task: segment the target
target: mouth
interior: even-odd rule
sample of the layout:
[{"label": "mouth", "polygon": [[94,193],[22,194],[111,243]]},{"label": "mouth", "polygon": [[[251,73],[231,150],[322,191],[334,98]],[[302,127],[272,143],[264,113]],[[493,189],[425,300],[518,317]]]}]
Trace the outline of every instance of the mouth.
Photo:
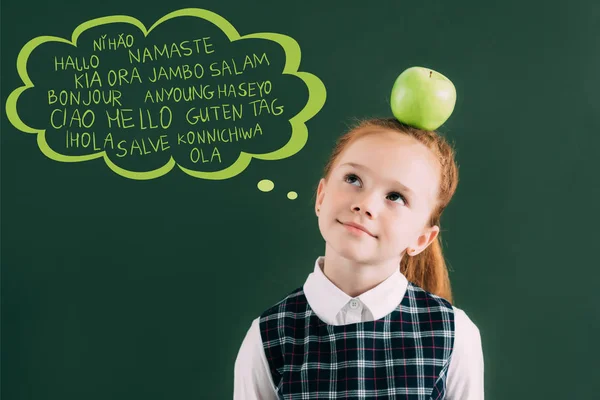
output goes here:
[{"label": "mouth", "polygon": [[351,222],[349,222],[345,223],[338,220],[339,223],[346,226],[350,227],[355,228],[367,234],[372,237],[377,238],[377,236],[373,234],[367,229],[363,226],[359,224]]}]

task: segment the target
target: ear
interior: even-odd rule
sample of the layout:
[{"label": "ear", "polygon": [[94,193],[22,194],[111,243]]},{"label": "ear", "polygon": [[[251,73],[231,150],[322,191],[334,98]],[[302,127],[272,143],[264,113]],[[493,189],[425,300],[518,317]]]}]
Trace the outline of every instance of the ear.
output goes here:
[{"label": "ear", "polygon": [[417,241],[417,245],[409,248],[415,250],[415,252],[409,254],[412,256],[416,255],[423,251],[435,240],[439,233],[440,229],[436,224],[432,227],[426,228],[426,230],[418,237]]},{"label": "ear", "polygon": [[315,204],[315,212],[317,216],[319,215],[319,211],[317,211],[322,205],[325,193],[325,186],[326,182],[324,178],[322,178],[319,183],[317,191],[317,196]]}]

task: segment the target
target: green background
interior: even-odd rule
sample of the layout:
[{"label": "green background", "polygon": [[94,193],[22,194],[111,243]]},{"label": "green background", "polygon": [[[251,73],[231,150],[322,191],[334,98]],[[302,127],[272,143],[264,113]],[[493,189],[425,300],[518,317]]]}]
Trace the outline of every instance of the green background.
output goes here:
[{"label": "green background", "polygon": [[[482,1],[298,2],[262,1],[163,2],[113,1],[82,3],[74,1],[33,2],[4,0],[1,13],[2,107],[1,143],[2,399],[231,399],[234,359],[253,318],[302,283],[325,248],[314,216],[314,192],[333,143],[355,117],[389,116],[389,92],[398,73],[416,64],[440,71],[453,81],[459,94],[453,115],[439,130],[457,144],[460,179],[458,190],[442,219],[443,240],[457,307],[464,309],[481,331],[484,352],[486,399],[539,399],[592,398],[597,391],[600,308],[596,293],[600,279],[596,254],[598,187],[598,120],[600,4],[593,0],[561,2]],[[36,136],[17,131],[4,115],[7,96],[21,84],[15,62],[22,46],[36,36],[49,35],[70,39],[73,28],[90,19],[117,14],[133,16],[149,27],[166,13],[188,7],[205,8],[224,17],[242,34],[276,32],[295,38],[303,52],[300,70],[314,74],[326,85],[327,99],[323,109],[307,123],[310,138],[300,153],[280,161],[253,161],[245,172],[225,181],[196,180],[177,169],[157,179],[136,182],[113,173],[102,160],[66,164],[46,158],[36,145]],[[295,82],[287,103],[303,105],[306,95]],[[25,115],[44,117],[34,100],[19,105]],[[276,187],[268,193],[256,189],[260,179],[271,179]],[[193,33],[193,26],[170,33],[177,39]],[[290,190],[299,193],[295,201],[285,197]]]}]

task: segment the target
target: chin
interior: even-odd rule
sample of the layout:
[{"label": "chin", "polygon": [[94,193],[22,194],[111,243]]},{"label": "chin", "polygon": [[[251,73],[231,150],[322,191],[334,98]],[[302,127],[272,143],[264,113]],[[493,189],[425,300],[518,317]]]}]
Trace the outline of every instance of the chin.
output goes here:
[{"label": "chin", "polygon": [[344,233],[341,223],[336,220],[332,225],[320,225],[321,234],[326,243],[326,247],[332,252],[337,254],[342,257],[347,259],[362,263],[368,262],[372,262],[376,257],[377,244],[367,240],[363,241],[359,240],[355,241]]}]

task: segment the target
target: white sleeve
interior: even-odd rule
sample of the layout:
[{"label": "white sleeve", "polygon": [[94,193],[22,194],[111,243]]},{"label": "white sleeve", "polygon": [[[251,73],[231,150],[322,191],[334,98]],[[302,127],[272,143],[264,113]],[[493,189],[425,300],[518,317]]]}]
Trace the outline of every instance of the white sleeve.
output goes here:
[{"label": "white sleeve", "polygon": [[484,362],[480,332],[476,325],[472,322],[463,310],[454,307],[455,317],[455,336],[454,347],[450,362],[446,387],[446,400],[484,400]]},{"label": "white sleeve", "polygon": [[252,323],[244,339],[240,348],[235,362],[234,373],[234,389],[233,400],[277,400],[277,396],[268,364],[263,348],[259,325],[259,318],[256,318]]}]

